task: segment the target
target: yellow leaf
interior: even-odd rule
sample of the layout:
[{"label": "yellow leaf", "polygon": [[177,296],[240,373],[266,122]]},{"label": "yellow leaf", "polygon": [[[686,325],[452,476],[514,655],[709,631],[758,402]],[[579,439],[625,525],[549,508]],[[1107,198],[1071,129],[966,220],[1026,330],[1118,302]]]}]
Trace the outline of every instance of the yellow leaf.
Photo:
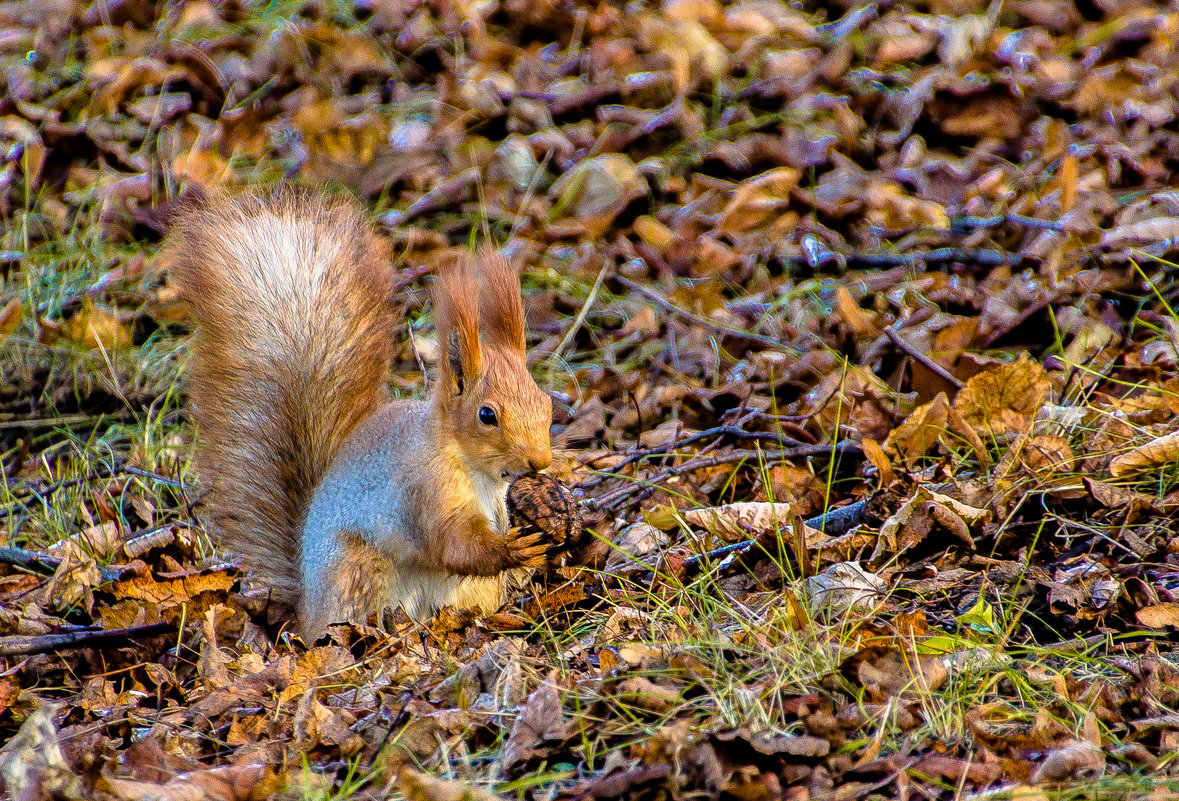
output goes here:
[{"label": "yellow leaf", "polygon": [[994,617],[994,610],[986,601],[981,592],[977,598],[976,602],[971,609],[955,618],[961,625],[983,630],[993,633],[998,633],[999,629]]},{"label": "yellow leaf", "polygon": [[82,345],[88,349],[100,348],[108,351],[129,345],[132,341],[130,325],[121,321],[115,313],[108,309],[97,306],[87,299],[83,303],[81,311],[61,325],[61,335],[65,338]]},{"label": "yellow leaf", "polygon": [[994,367],[971,378],[955,398],[953,407],[967,424],[986,440],[1009,440],[1026,431],[1031,425],[1043,404],[1050,386],[1050,380],[1043,366],[1029,358],[1026,354],[1022,354],[1016,361]]},{"label": "yellow leaf", "polygon": [[671,246],[675,238],[673,232],[665,225],[650,215],[642,215],[634,221],[634,231],[645,243],[661,253]]},{"label": "yellow leaf", "polygon": [[14,298],[8,302],[0,312],[0,344],[18,328],[23,320],[23,308],[19,300]]}]

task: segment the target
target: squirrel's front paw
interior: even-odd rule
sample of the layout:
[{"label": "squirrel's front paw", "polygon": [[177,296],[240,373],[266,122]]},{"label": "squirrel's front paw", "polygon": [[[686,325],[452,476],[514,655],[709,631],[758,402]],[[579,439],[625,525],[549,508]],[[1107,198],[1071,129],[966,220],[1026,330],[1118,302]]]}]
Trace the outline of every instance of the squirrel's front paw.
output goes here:
[{"label": "squirrel's front paw", "polygon": [[550,544],[549,539],[541,532],[527,531],[514,527],[502,534],[491,529],[485,518],[475,518],[467,525],[454,525],[447,528],[441,539],[443,546],[438,552],[442,558],[437,565],[452,575],[467,576],[492,576],[511,569],[525,567],[531,568],[543,566]]},{"label": "squirrel's front paw", "polygon": [[527,532],[519,527],[512,527],[505,536],[509,563],[508,568],[539,568],[545,565],[547,556],[552,547],[546,536],[539,532]]}]

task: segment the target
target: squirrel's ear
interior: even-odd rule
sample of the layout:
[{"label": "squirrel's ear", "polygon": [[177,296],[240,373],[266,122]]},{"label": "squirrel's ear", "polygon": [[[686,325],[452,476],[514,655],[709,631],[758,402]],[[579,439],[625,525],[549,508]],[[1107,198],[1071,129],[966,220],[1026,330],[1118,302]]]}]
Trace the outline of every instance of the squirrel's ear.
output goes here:
[{"label": "squirrel's ear", "polygon": [[481,356],[477,340],[475,346],[476,351],[474,363],[470,358],[463,358],[466,351],[463,346],[464,342],[459,332],[455,329],[448,338],[448,344],[444,349],[443,375],[449,380],[452,394],[458,396],[463,394],[469,386],[478,381],[481,376],[478,364]]},{"label": "squirrel's ear", "polygon": [[482,331],[489,344],[510,349],[522,355],[526,352],[525,324],[519,274],[516,268],[501,254],[489,248],[481,251],[479,257],[478,281]]},{"label": "squirrel's ear", "polygon": [[474,264],[470,255],[464,252],[452,255],[440,264],[434,293],[438,338],[442,351],[441,369],[443,380],[449,382],[455,394],[459,394],[482,378],[482,357],[479,338],[478,310],[476,305]]}]

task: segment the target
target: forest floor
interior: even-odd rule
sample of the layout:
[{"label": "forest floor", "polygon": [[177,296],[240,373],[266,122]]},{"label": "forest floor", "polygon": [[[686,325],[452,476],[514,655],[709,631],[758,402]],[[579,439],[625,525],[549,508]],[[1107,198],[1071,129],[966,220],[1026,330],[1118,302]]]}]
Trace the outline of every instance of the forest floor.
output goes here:
[{"label": "forest floor", "polygon": [[[913,0],[855,5],[777,0],[382,2],[0,1],[0,458],[0,784],[12,799],[490,798],[969,799],[1177,798],[1179,790],[1179,297],[1172,259],[1179,251],[1179,9],[1135,0]],[[452,609],[422,623],[400,618],[335,626],[317,642],[301,642],[286,615],[207,535],[185,398],[186,318],[159,253],[171,205],[187,186],[236,189],[288,181],[343,186],[364,200],[395,253],[399,395],[421,395],[434,332],[426,272],[442,249],[484,239],[503,246],[523,264],[532,373],[555,400],[556,476],[576,493],[588,539],[485,619]]]}]

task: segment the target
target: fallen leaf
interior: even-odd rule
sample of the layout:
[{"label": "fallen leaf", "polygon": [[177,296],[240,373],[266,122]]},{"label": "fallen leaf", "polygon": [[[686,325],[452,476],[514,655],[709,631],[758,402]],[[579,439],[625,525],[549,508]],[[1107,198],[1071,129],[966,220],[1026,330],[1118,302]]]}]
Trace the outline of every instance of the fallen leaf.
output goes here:
[{"label": "fallen leaf", "polygon": [[1174,431],[1156,438],[1114,458],[1109,465],[1110,473],[1115,479],[1163,466],[1179,459],[1179,431]]}]

